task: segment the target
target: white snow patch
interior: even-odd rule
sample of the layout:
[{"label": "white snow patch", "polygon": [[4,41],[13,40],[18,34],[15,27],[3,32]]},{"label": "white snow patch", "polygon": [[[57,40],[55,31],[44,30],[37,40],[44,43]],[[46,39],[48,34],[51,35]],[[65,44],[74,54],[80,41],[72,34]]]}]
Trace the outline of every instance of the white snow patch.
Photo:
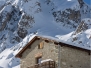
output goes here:
[{"label": "white snow patch", "polygon": [[54,61],[51,59],[44,59],[46,60],[42,60],[41,63],[49,61]]}]

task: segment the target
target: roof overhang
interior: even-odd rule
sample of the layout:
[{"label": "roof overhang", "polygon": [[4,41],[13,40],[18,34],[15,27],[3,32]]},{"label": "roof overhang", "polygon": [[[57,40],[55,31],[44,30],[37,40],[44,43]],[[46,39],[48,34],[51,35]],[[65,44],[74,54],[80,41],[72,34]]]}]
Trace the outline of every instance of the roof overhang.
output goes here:
[{"label": "roof overhang", "polygon": [[15,57],[21,58],[22,57],[22,53],[28,48],[32,45],[32,42],[33,44],[35,40],[43,39],[45,42],[52,42],[57,45],[64,46],[76,49],[78,49],[86,51],[90,54],[91,54],[91,50],[86,49],[79,47],[68,44],[61,42],[57,40],[44,37],[40,36],[35,36],[35,38],[34,36],[32,40],[30,40],[30,42],[28,44],[23,47]]}]

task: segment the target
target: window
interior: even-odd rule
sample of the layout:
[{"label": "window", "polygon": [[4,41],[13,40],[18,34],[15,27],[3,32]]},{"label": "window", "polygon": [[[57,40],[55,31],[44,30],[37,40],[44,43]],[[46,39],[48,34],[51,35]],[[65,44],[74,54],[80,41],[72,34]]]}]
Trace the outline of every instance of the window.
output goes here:
[{"label": "window", "polygon": [[37,64],[41,63],[42,57],[37,57],[36,60],[36,64]]},{"label": "window", "polygon": [[44,43],[45,42],[40,42],[39,46],[38,44],[38,49],[43,49]]}]

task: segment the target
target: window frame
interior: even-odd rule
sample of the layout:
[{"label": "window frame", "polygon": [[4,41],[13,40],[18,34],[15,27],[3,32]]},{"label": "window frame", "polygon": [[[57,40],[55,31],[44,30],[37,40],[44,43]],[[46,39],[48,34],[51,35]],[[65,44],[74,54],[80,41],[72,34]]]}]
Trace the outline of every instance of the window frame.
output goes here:
[{"label": "window frame", "polygon": [[44,47],[44,42],[43,41],[38,44],[38,49],[43,49]]},{"label": "window frame", "polygon": [[[35,62],[36,64],[40,64],[42,60],[42,56],[37,57],[35,58]],[[38,60],[41,59],[40,61]]]}]

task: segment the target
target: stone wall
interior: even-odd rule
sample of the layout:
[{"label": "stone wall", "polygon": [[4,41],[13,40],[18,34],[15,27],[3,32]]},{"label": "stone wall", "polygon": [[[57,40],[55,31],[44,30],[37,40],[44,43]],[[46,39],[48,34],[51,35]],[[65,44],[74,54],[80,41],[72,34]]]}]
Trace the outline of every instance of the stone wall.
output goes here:
[{"label": "stone wall", "polygon": [[81,50],[73,48],[63,46],[62,48],[61,46],[61,51],[62,49],[61,54],[61,67],[64,68],[90,68],[90,59],[91,57],[88,52]]},{"label": "stone wall", "polygon": [[[36,60],[34,59],[39,55],[43,56],[42,57],[42,60],[49,59],[51,59],[55,61],[57,65],[58,61],[58,46],[56,45],[52,42],[48,42],[48,43],[42,40],[36,40],[31,46],[31,47],[26,50],[23,54],[21,60],[21,68],[25,68],[35,65],[36,61],[35,63]],[[90,68],[90,54],[89,56],[88,52],[81,50],[73,48],[68,47],[66,46],[62,46],[61,49],[60,54],[61,52],[61,61],[60,59],[61,63],[61,68]],[[43,49],[38,49],[38,46],[40,42],[44,42],[44,46]]]},{"label": "stone wall", "polygon": [[[57,61],[57,54],[55,52],[55,48],[54,44],[50,42],[48,43],[47,43],[43,41],[44,42],[44,46],[43,49],[38,49],[38,46],[41,41],[42,43],[42,40],[38,40],[36,41],[31,45],[30,49],[27,49],[23,54],[21,60],[21,68],[25,68],[35,65],[36,61],[35,58],[36,60],[36,55],[41,54],[42,54],[42,60],[49,59],[51,58],[52,60]],[[50,44],[49,45],[49,43],[50,43]]]}]

